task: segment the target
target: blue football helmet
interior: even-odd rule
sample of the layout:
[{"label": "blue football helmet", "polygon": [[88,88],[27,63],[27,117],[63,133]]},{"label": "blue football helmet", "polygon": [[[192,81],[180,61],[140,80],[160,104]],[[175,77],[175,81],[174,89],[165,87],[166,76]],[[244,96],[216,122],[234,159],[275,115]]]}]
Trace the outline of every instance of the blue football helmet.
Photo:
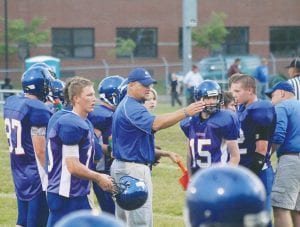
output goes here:
[{"label": "blue football helmet", "polygon": [[46,101],[46,98],[51,91],[51,83],[54,79],[50,73],[49,72],[49,71],[42,67],[38,66],[34,67],[31,67],[23,73],[21,80],[22,86],[24,93],[32,94],[33,95],[37,96],[39,100],[44,101]]},{"label": "blue football helmet", "polygon": [[55,101],[55,99],[59,99],[62,102],[64,102],[64,93],[65,83],[62,81],[58,79],[56,79],[52,81],[51,86],[51,96]]},{"label": "blue football helmet", "polygon": [[97,226],[114,227],[123,227],[125,226],[122,222],[118,220],[112,215],[105,213],[99,213],[98,211],[84,210],[78,210],[80,211],[75,211],[65,216],[54,225],[56,227],[93,227]]},{"label": "blue football helmet", "polygon": [[126,78],[119,87],[119,94],[118,103],[120,103],[127,94],[128,80],[127,78]]},{"label": "blue football helmet", "polygon": [[203,111],[204,111],[210,114],[217,112],[220,110],[222,102],[223,102],[222,94],[222,90],[219,84],[216,82],[212,80],[205,80],[201,83],[195,88],[194,93],[194,99],[198,101],[204,99],[202,98],[211,97],[217,97],[217,101],[215,104],[211,105],[207,105]]},{"label": "blue football helmet", "polygon": [[118,205],[122,208],[126,210],[134,210],[139,208],[144,205],[148,197],[148,190],[146,185],[144,181],[135,178],[130,176],[124,176],[120,178],[119,183],[115,185],[117,189],[114,195],[115,198]]},{"label": "blue football helmet", "polygon": [[118,102],[119,94],[119,90],[118,88],[124,80],[124,78],[120,76],[116,75],[112,76],[110,76],[105,78],[100,82],[98,87],[99,97],[102,101],[112,106],[117,106]]},{"label": "blue football helmet", "polygon": [[48,70],[52,76],[53,77],[56,79],[57,79],[56,73],[55,72],[52,67],[51,67],[47,64],[43,62],[38,62],[34,64],[29,68],[34,67],[42,67]]},{"label": "blue football helmet", "polygon": [[187,223],[187,226],[198,227],[208,227],[212,226],[217,227],[262,227],[267,226],[270,220],[270,216],[266,210],[266,192],[264,186],[258,177],[249,170],[243,167],[236,167],[225,165],[217,165],[197,172],[193,177],[187,189],[186,200],[185,219]]}]

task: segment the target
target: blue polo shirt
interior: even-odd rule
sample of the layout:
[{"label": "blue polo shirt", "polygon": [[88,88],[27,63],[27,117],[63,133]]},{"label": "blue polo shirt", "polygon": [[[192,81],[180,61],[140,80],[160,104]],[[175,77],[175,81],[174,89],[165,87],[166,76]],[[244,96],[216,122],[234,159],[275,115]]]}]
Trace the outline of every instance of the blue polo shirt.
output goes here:
[{"label": "blue polo shirt", "polygon": [[275,110],[277,115],[277,122],[275,131],[273,137],[273,143],[280,145],[277,151],[277,157],[287,152],[296,152],[296,153],[300,152],[300,130],[299,126],[300,120],[299,122],[300,116],[300,102],[295,99],[290,99],[281,102],[275,106]]},{"label": "blue polo shirt", "polygon": [[113,155],[117,160],[119,160],[143,163],[152,163],[155,159],[154,134],[152,127],[155,117],[144,107],[140,101],[128,96],[126,96],[118,106],[113,116],[112,127]]}]

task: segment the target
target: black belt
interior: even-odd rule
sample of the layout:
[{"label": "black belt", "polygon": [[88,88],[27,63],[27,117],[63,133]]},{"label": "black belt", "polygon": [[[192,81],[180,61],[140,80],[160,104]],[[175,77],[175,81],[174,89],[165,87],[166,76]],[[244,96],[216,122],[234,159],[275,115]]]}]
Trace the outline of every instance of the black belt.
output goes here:
[{"label": "black belt", "polygon": [[280,157],[284,155],[292,155],[299,156],[300,154],[300,152],[284,152],[279,155],[279,157]]},{"label": "black belt", "polygon": [[144,162],[140,162],[128,160],[120,159],[116,159],[119,161],[127,162],[131,163],[140,164],[147,165],[145,166],[151,167],[151,163]]}]

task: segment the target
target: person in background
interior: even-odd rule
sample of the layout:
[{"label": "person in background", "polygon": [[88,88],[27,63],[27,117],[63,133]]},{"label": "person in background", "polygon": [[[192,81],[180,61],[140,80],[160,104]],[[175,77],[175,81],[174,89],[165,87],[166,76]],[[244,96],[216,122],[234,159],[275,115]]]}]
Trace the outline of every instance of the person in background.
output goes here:
[{"label": "person in background", "polygon": [[172,126],[184,118],[191,116],[201,111],[204,107],[204,103],[201,101],[193,103],[186,107],[173,112],[155,116],[148,111],[143,104],[147,96],[150,92],[150,86],[157,82],[151,77],[150,73],[143,68],[135,68],[129,73],[128,78],[127,94],[117,107],[113,116],[112,131],[112,144],[114,160],[111,167],[111,175],[115,180],[117,184],[124,175],[128,175],[143,180],[147,186],[148,190],[148,197],[146,203],[141,207],[137,209],[128,211],[122,208],[116,204],[116,217],[123,220],[127,226],[142,227],[153,227],[152,195],[152,183],[150,166],[155,162],[155,154],[154,133],[158,131]]},{"label": "person in background", "polygon": [[186,105],[188,105],[194,102],[194,87],[199,85],[203,80],[203,79],[200,73],[199,74],[199,69],[197,65],[192,65],[192,70],[188,72],[185,76],[183,80],[184,85],[185,83],[186,90],[185,88],[186,101]]},{"label": "person in background", "polygon": [[171,76],[171,83],[170,81],[171,87],[171,106],[175,106],[175,102],[177,102],[179,106],[182,106],[182,103],[180,99],[179,100],[178,84],[178,79],[176,74],[174,73],[172,73]]},{"label": "person in background", "polygon": [[[3,84],[1,85],[1,89],[7,89],[12,90],[13,88],[13,84],[12,86],[10,78],[6,77]],[[4,92],[3,95],[4,100],[5,100],[10,96],[14,95],[14,93],[10,92]]]},{"label": "person in background", "polygon": [[296,58],[292,60],[289,66],[285,67],[288,69],[288,73],[290,78],[288,81],[294,87],[296,99],[299,100],[300,100],[300,59],[298,58]]},{"label": "person in background", "polygon": [[262,58],[261,63],[261,65],[256,68],[254,74],[255,79],[258,81],[257,88],[257,94],[258,98],[262,99],[266,99],[266,95],[265,93],[268,88],[269,76],[268,61],[266,58]]},{"label": "person in background", "polygon": [[295,98],[295,92],[293,86],[285,81],[276,84],[269,90],[265,94],[270,97],[274,105],[277,116],[276,126],[272,141],[273,145],[276,150],[277,158],[277,167],[274,182],[272,189],[272,203],[275,227],[290,226],[300,226],[300,145],[299,141],[300,135],[299,121],[300,117],[300,101]]},{"label": "person in background", "polygon": [[[161,157],[168,157],[175,163],[182,159],[181,158],[177,153],[164,150],[159,146],[156,145],[155,148],[155,157],[156,157],[155,161],[153,165],[157,165],[158,164]],[[150,93],[147,96],[144,102],[144,106],[151,112],[156,108],[158,101],[158,97],[157,93],[155,89],[151,87],[150,89]]]},{"label": "person in background", "polygon": [[240,72],[240,68],[239,68],[241,63],[241,59],[240,58],[236,58],[234,61],[234,62],[230,67],[228,70],[227,75],[229,79],[233,74],[241,73]]},{"label": "person in background", "polygon": [[223,92],[223,103],[222,108],[224,109],[228,109],[234,112],[236,112],[236,103],[235,99],[233,95],[230,91],[227,91]]}]

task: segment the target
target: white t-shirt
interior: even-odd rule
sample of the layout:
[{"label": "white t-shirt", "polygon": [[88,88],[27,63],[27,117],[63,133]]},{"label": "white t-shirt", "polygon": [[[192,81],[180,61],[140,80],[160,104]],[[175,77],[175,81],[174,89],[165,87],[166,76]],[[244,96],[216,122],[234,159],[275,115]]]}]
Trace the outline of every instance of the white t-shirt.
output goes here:
[{"label": "white t-shirt", "polygon": [[203,79],[200,73],[198,72],[196,73],[192,71],[189,71],[185,76],[183,82],[188,88],[195,87],[193,86],[198,86],[203,80]]}]

